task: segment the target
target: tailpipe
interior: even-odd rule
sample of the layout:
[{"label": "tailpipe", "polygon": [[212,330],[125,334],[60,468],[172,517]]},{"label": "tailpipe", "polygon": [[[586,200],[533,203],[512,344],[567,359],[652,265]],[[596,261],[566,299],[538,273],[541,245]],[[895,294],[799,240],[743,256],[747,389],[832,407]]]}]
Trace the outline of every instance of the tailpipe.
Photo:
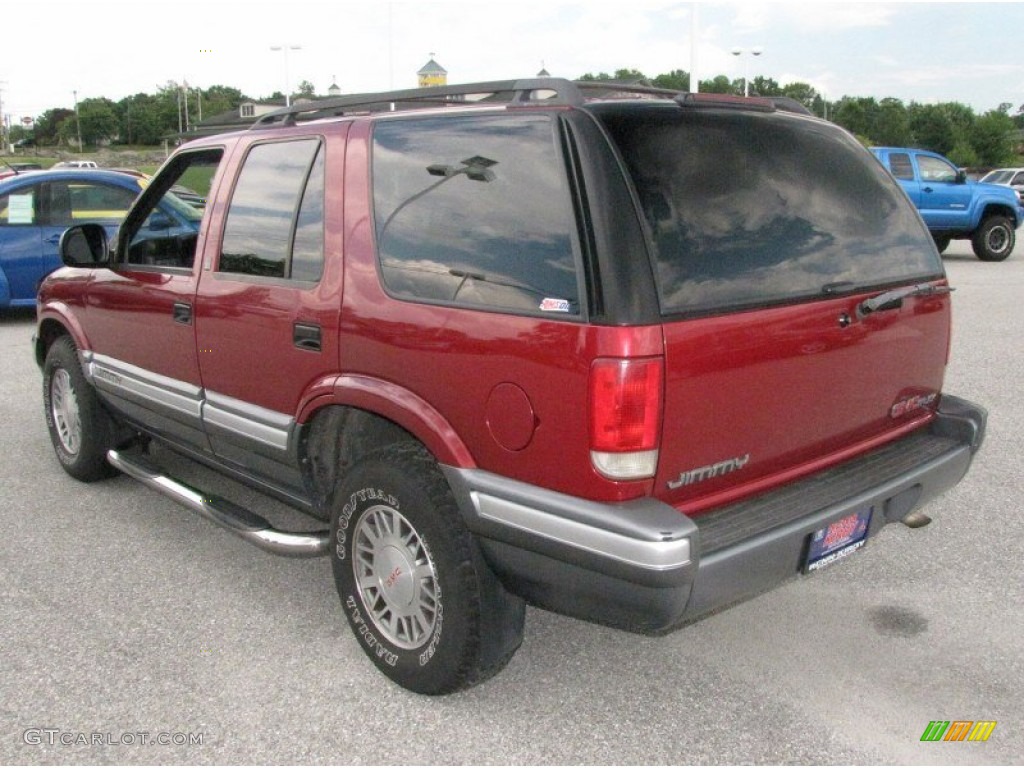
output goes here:
[{"label": "tailpipe", "polygon": [[909,528],[914,529],[926,526],[932,522],[932,519],[927,515],[920,511],[916,512],[912,512],[901,519],[901,522]]},{"label": "tailpipe", "polygon": [[330,540],[329,531],[294,532],[277,530],[264,518],[223,498],[203,493],[166,475],[144,458],[135,454],[130,456],[111,449],[107,454],[107,461],[119,470],[259,548],[275,555],[302,558],[320,557],[328,554]]}]

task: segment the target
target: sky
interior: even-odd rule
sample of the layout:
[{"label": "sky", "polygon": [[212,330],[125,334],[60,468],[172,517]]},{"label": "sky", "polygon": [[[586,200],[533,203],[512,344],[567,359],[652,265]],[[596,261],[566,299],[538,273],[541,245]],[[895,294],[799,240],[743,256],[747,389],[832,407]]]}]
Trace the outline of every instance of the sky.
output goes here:
[{"label": "sky", "polygon": [[722,74],[731,79],[761,75],[783,84],[806,81],[831,101],[843,96],[894,97],[908,103],[961,102],[981,113],[1010,102],[1014,114],[1024,103],[1024,60],[1017,49],[1024,26],[1024,2],[703,3],[644,0],[590,2],[481,0],[477,2],[363,0],[260,2],[256,0],[176,0],[172,3],[147,3],[136,0],[34,0],[4,4],[0,43],[0,109],[14,123],[56,107],[72,108],[76,99],[105,97],[116,101],[139,92],[153,93],[170,81],[201,89],[220,84],[238,88],[251,97],[266,96],[308,79],[322,95],[334,81],[346,94],[416,87],[416,72],[432,57],[447,70],[449,84],[534,76],[543,66],[554,76],[571,77],[634,68],[651,77],[677,69],[697,71],[702,80]]}]

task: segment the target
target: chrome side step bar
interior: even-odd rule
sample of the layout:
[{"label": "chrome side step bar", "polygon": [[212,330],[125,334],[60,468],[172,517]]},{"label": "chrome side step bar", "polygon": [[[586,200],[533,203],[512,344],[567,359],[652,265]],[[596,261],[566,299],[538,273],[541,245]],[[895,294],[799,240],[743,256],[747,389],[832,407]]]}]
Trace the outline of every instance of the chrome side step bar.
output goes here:
[{"label": "chrome side step bar", "polygon": [[227,500],[202,493],[167,476],[143,457],[136,454],[128,455],[112,450],[107,453],[107,461],[117,469],[165,495],[208,520],[230,531],[249,543],[272,554],[291,557],[310,558],[328,555],[330,533],[326,530],[306,532],[289,532],[276,529],[264,518]]}]

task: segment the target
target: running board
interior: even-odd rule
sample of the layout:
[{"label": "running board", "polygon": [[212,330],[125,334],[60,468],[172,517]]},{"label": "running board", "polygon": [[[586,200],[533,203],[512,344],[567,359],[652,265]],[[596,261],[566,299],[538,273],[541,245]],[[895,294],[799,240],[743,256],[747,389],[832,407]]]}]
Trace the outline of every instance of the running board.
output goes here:
[{"label": "running board", "polygon": [[330,538],[328,531],[290,532],[276,529],[264,518],[227,500],[200,492],[167,476],[143,457],[136,454],[129,456],[111,449],[107,454],[107,461],[117,469],[167,496],[206,519],[222,527],[261,549],[276,555],[304,558],[320,557],[328,554]]}]

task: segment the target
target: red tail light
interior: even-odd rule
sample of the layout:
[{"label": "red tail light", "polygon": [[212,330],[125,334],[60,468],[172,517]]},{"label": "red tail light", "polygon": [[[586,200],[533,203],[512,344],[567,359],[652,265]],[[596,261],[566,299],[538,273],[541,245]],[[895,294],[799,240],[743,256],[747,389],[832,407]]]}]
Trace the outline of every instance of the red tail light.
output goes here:
[{"label": "red tail light", "polygon": [[652,476],[656,470],[661,417],[664,370],[663,358],[599,359],[594,362],[590,376],[590,432],[592,461],[599,472],[613,479],[635,479]]}]

